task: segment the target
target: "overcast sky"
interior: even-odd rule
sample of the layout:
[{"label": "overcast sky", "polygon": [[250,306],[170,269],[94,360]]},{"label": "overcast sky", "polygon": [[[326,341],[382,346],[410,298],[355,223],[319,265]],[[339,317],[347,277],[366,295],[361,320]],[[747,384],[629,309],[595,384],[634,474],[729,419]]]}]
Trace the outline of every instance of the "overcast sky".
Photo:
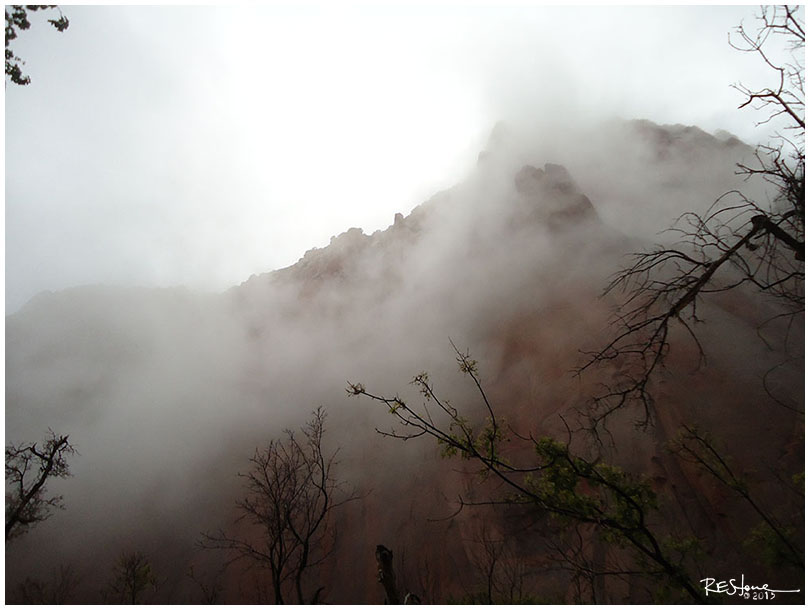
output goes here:
[{"label": "overcast sky", "polygon": [[308,248],[326,246],[331,236],[357,225],[368,233],[391,225],[395,211],[406,213],[436,191],[452,185],[471,169],[492,126],[500,119],[516,122],[552,117],[558,125],[611,116],[697,125],[710,132],[723,128],[753,143],[768,134],[754,129],[755,114],[736,110],[741,96],[729,86],[738,81],[760,86],[769,78],[759,61],[729,48],[726,34],[757,7],[649,7],[560,9],[533,5],[472,7],[461,4],[362,7],[333,2],[325,6],[265,7],[63,7],[71,27],[61,35],[43,21],[52,15],[36,15],[12,46],[33,81],[27,86],[5,85],[6,312],[11,314],[39,291],[96,283],[186,287],[219,291],[259,273],[293,264]]}]

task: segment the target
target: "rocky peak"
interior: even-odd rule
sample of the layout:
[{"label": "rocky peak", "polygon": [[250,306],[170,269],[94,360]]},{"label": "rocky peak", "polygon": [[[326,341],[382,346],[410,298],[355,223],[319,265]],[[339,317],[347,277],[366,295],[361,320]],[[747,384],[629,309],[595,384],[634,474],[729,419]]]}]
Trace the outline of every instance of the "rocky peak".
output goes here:
[{"label": "rocky peak", "polygon": [[542,169],[529,165],[523,166],[515,175],[514,184],[530,217],[545,223],[551,228],[557,230],[583,221],[596,219],[597,215],[593,206],[587,196],[582,193],[566,168],[559,164],[546,163]]},{"label": "rocky peak", "polygon": [[660,125],[648,120],[638,120],[628,121],[626,125],[634,137],[647,144],[654,153],[654,158],[661,162],[673,158],[682,158],[698,164],[702,158],[724,149],[737,148],[744,150],[748,148],[746,144],[728,132],[719,131],[712,135],[695,126],[689,126],[680,124]]}]

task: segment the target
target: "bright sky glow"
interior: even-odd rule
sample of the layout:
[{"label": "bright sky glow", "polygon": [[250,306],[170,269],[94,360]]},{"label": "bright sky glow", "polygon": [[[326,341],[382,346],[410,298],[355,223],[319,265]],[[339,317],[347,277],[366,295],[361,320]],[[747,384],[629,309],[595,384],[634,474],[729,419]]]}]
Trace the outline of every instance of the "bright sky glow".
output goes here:
[{"label": "bright sky glow", "polygon": [[741,97],[729,85],[738,81],[760,84],[770,78],[755,58],[730,50],[726,34],[756,7],[594,7],[566,9],[537,6],[355,6],[333,3],[325,5],[250,7],[63,7],[71,27],[60,35],[37,14],[14,46],[33,82],[27,87],[6,85],[6,311],[11,314],[37,292],[90,283],[185,286],[219,291],[257,274],[292,264],[309,248],[326,245],[330,237],[356,225],[369,232],[389,226],[396,211],[406,213],[436,191],[452,185],[471,168],[492,126],[499,120],[531,121],[541,117],[563,123],[614,115],[697,125],[709,131],[722,128],[753,142],[768,134],[753,128],[754,114],[736,109]]}]

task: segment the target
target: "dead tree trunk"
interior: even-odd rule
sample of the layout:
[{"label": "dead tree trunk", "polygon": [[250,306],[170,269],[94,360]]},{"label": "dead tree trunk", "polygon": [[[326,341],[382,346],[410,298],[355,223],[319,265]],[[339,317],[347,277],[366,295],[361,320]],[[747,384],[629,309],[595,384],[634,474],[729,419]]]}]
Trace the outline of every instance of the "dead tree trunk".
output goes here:
[{"label": "dead tree trunk", "polygon": [[385,592],[385,604],[401,604],[400,599],[396,584],[396,579],[393,568],[393,554],[391,550],[382,545],[377,545],[375,553],[377,563],[378,575],[378,581],[383,585]]},{"label": "dead tree trunk", "polygon": [[396,582],[396,578],[393,567],[393,554],[391,550],[382,545],[377,545],[375,555],[377,563],[378,577],[378,581],[383,585],[386,595],[385,604],[421,604],[421,600],[416,594],[409,592],[405,595],[403,603],[400,597]]}]

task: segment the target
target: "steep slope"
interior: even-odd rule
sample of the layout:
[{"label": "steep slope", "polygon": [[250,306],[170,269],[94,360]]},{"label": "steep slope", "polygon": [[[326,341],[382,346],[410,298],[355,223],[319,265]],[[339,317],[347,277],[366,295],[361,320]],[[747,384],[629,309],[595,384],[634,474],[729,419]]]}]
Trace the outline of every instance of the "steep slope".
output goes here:
[{"label": "steep slope", "polygon": [[[609,276],[623,265],[623,254],[647,245],[646,238],[684,210],[706,208],[719,194],[738,185],[733,165],[751,150],[733,138],[717,139],[696,129],[637,122],[607,125],[596,137],[573,132],[564,146],[557,140],[530,147],[530,137],[498,127],[471,176],[370,235],[352,228],[287,268],[253,277],[221,295],[201,295],[182,290],[83,288],[38,297],[6,321],[6,440],[38,439],[48,427],[70,434],[80,453],[72,463],[74,478],[53,483],[69,508],[7,547],[7,584],[69,562],[85,573],[81,600],[96,601],[114,559],[123,549],[146,551],[167,580],[156,601],[194,601],[195,590],[183,576],[190,562],[214,570],[223,557],[194,549],[199,532],[229,526],[240,484],[234,473],[244,470],[253,451],[286,428],[298,428],[317,405],[326,406],[329,447],[341,448],[340,476],[365,494],[340,511],[336,552],[321,573],[329,602],[380,602],[372,550],[383,543],[408,557],[401,576],[414,587],[429,572],[437,592],[458,595],[476,584],[476,533],[482,521],[507,532],[510,521],[469,510],[448,521],[459,493],[486,493],[438,457],[434,444],[383,439],[374,430],[391,428],[390,415],[372,405],[345,397],[347,379],[411,398],[406,381],[421,370],[430,370],[438,389],[474,416],[474,392],[457,373],[447,337],[479,359],[484,383],[501,412],[528,434],[564,433],[560,415],[570,416],[584,404],[601,378],[575,379],[570,373],[581,361],[579,351],[603,342],[613,301],[597,299]],[[767,398],[756,375],[735,354],[756,354],[758,369],[766,370],[778,360],[757,339],[756,324],[720,300],[707,304],[711,369],[693,373],[694,356],[684,335],[673,339],[673,371],[659,380],[660,435],[635,431],[628,416],[618,428],[616,460],[626,467],[652,476],[661,492],[676,488],[688,505],[674,519],[694,518],[703,534],[737,526],[713,507],[717,487],[676,466],[667,456],[665,444],[681,421],[697,421],[721,430],[731,449],[752,448],[741,468],[755,470],[756,460],[779,461],[799,422],[793,413],[768,411],[767,442],[762,441],[763,426],[750,426],[761,418]],[[251,599],[257,589],[252,575],[231,571],[225,600]],[[552,575],[543,585],[549,594],[566,595],[566,578]],[[714,542],[713,552],[735,552],[727,542]]]}]

